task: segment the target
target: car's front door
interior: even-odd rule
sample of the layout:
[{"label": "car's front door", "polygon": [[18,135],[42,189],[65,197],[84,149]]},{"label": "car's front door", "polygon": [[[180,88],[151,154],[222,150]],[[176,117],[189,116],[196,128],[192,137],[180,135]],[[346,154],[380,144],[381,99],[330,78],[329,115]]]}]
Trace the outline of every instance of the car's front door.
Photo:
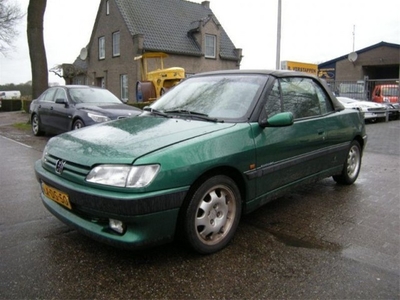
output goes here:
[{"label": "car's front door", "polygon": [[72,109],[68,100],[65,90],[62,88],[58,88],[55,97],[55,102],[53,106],[52,111],[53,116],[52,118],[55,125],[57,131],[62,132],[71,130],[72,126]]},{"label": "car's front door", "polygon": [[38,112],[41,124],[46,128],[46,129],[54,131],[54,126],[52,120],[52,108],[54,104],[55,99],[54,97],[56,92],[56,88],[50,88],[42,95],[38,102]]},{"label": "car's front door", "polygon": [[325,115],[333,111],[332,106],[328,107],[318,94],[317,83],[310,78],[296,77],[275,79],[273,87],[267,98],[265,109],[268,116],[283,112],[291,112],[294,117],[294,122],[291,126],[258,128],[254,127],[254,131],[259,131],[255,139],[257,158],[257,196],[262,197],[273,191],[295,183],[305,178],[314,176],[324,168],[326,140],[328,134],[326,126]]}]

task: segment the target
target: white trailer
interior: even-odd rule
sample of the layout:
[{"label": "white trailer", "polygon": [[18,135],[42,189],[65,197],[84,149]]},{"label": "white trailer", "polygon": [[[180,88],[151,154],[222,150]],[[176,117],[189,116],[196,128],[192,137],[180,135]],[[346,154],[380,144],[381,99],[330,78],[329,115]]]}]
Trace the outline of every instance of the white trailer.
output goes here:
[{"label": "white trailer", "polygon": [[0,100],[6,100],[21,99],[21,92],[19,91],[0,91]]}]

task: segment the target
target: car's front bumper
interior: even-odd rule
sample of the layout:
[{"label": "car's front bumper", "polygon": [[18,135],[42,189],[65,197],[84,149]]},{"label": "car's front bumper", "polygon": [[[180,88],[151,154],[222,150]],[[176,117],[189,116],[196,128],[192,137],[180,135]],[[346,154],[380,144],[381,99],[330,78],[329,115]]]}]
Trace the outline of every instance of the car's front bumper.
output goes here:
[{"label": "car's front bumper", "polygon": [[384,118],[386,117],[386,113],[385,111],[383,112],[376,113],[374,112],[366,112],[364,113],[364,117],[367,121],[369,119]]},{"label": "car's front bumper", "polygon": [[[69,200],[72,208],[68,209],[47,197],[42,189],[41,196],[43,204],[49,211],[63,222],[95,240],[121,248],[130,249],[137,249],[167,242],[173,240],[180,208],[186,195],[187,188],[181,188],[149,194],[133,195],[115,192],[108,192],[106,196],[101,196],[101,192],[64,180],[56,175],[48,172],[41,167],[41,162],[37,161],[35,165],[35,173],[38,181],[54,188],[69,196]],[[120,234],[111,229],[109,225],[110,219],[122,221],[125,228],[124,233]]]},{"label": "car's front bumper", "polygon": [[163,244],[173,240],[179,211],[179,208],[156,213],[132,217],[129,221],[125,222],[126,230],[123,234],[119,234],[109,228],[109,224],[107,219],[101,219],[89,217],[85,218],[65,208],[46,197],[42,192],[41,196],[44,206],[54,215],[63,222],[83,234],[95,240],[112,246],[124,249],[139,249],[160,244]]}]

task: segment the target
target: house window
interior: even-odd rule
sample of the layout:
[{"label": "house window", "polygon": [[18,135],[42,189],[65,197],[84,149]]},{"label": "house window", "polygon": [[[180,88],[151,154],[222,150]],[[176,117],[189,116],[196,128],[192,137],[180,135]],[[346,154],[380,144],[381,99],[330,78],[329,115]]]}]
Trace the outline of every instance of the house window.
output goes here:
[{"label": "house window", "polygon": [[207,35],[206,33],[205,38],[205,57],[208,58],[215,58],[216,56],[216,36],[214,35]]},{"label": "house window", "polygon": [[104,36],[99,38],[99,59],[105,59],[105,38]]},{"label": "house window", "polygon": [[109,0],[107,0],[106,3],[106,15],[109,15]]},{"label": "house window", "polygon": [[112,35],[112,40],[113,46],[112,44],[113,52],[113,57],[121,55],[120,54],[120,32],[118,31],[119,32],[114,32]]},{"label": "house window", "polygon": [[121,95],[121,99],[123,102],[127,102],[128,100],[128,76],[126,74],[122,74],[120,77]]}]

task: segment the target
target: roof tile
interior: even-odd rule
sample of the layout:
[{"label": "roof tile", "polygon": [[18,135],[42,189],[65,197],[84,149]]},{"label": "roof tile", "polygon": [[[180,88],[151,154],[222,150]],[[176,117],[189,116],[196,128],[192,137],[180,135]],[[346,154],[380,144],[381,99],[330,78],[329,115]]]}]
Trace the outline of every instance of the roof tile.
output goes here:
[{"label": "roof tile", "polygon": [[[139,34],[144,35],[144,49],[148,51],[161,51],[169,53],[174,53],[190,55],[202,55],[201,49],[194,39],[187,33],[195,28],[196,22],[213,14],[210,8],[197,3],[181,0],[115,0],[118,7],[132,36]],[[237,59],[234,45],[221,25],[220,46],[220,56],[225,59]],[[214,16],[214,20],[219,24],[218,20]]]}]

